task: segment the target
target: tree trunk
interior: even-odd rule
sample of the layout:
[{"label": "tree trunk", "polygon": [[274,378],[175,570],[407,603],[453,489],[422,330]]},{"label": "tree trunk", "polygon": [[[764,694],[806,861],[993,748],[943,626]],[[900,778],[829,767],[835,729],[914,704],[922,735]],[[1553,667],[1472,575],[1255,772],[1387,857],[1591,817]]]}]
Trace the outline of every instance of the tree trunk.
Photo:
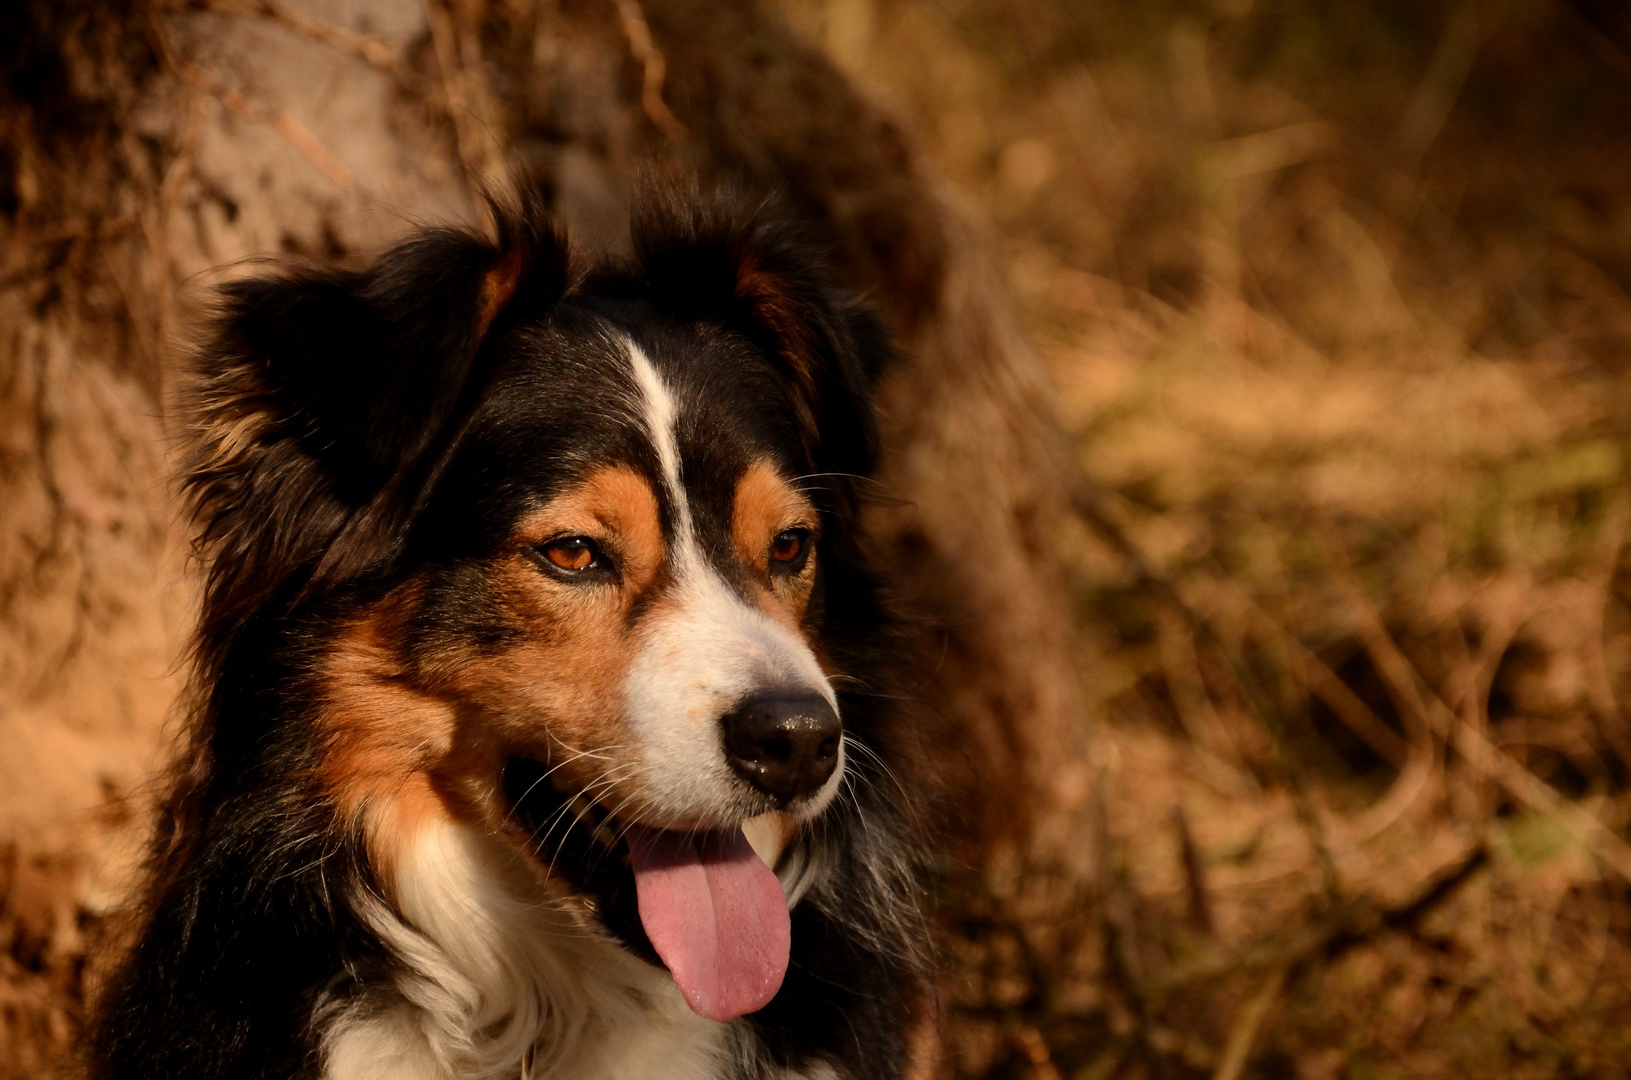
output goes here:
[{"label": "tree trunk", "polygon": [[228,265],[267,251],[343,259],[377,249],[413,222],[475,218],[472,190],[522,173],[542,183],[581,247],[616,246],[635,177],[653,159],[696,169],[713,180],[771,189],[833,244],[843,274],[889,313],[905,357],[880,388],[887,456],[869,527],[876,552],[933,635],[923,693],[939,724],[932,747],[949,887],[940,917],[949,959],[942,1018],[949,1056],[925,1033],[922,1072],[978,1074],[1016,1037],[1003,1020],[1026,995],[1025,953],[1046,943],[1090,879],[1087,772],[1064,579],[1055,555],[1066,462],[1039,371],[1009,313],[978,223],[917,150],[911,132],[857,93],[828,61],[751,0],[455,0],[427,3],[216,0],[188,7],[32,0],[0,18],[0,436],[0,930],[0,1076],[37,1076],[72,1040],[98,956],[116,945],[118,904],[136,871],[167,719],[184,680],[178,668],[195,596],[166,476],[166,391],[188,315]]}]

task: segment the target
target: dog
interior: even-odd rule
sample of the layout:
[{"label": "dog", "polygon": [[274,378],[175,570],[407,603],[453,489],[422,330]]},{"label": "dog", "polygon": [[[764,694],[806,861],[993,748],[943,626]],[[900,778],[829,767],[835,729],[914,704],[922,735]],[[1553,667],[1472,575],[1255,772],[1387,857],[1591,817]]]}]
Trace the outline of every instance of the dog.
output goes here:
[{"label": "dog", "polygon": [[288,262],[222,286],[188,395],[184,485],[204,573],[193,710],[156,836],[135,942],[103,994],[90,1055],[95,1078],[446,1078],[883,1078],[900,1076],[928,986],[918,894],[921,860],[905,758],[914,724],[901,700],[909,646],[856,525],[880,449],[871,392],[892,348],[878,314],[836,286],[821,257],[770,204],[654,182],[635,198],[630,253],[580,265],[536,196],[493,205],[493,229],[422,228],[364,268]]}]

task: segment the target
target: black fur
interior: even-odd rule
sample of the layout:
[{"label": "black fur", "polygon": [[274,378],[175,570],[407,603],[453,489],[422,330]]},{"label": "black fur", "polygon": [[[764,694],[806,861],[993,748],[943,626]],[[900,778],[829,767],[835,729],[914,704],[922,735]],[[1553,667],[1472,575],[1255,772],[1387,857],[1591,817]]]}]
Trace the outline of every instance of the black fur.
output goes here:
[{"label": "black fur", "polygon": [[[669,359],[663,374],[693,408],[679,437],[687,475],[704,491],[696,511],[708,536],[728,536],[728,484],[752,455],[770,454],[817,492],[824,525],[813,621],[838,665],[853,676],[840,693],[846,730],[886,759],[898,742],[899,637],[855,532],[862,482],[879,452],[869,387],[888,358],[887,336],[870,309],[834,290],[813,251],[769,211],[676,188],[647,193],[633,219],[634,258],[571,273],[565,241],[535,203],[496,211],[496,238],[454,229],[425,230],[358,271],[296,266],[227,286],[188,406],[192,427],[186,486],[207,578],[195,649],[195,705],[153,851],[139,939],[101,1001],[90,1058],[95,1078],[281,1078],[317,1075],[322,1002],[344,1001],[388,977],[394,958],[352,909],[352,897],[373,886],[360,841],[313,776],[323,738],[315,720],[313,673],[344,617],[417,572],[429,582],[404,641],[409,663],[429,664],[450,641],[468,649],[501,650],[513,629],[493,621],[479,568],[517,520],[578,471],[608,459],[656,468],[604,404],[614,392],[592,328],[607,321]],[[912,842],[900,781],[858,756],[853,796],[835,804],[816,832],[832,872],[794,912],[792,964],[779,997],[751,1019],[771,1060],[788,1067],[823,1058],[853,1077],[897,1077],[923,986],[916,916],[910,906]]]}]

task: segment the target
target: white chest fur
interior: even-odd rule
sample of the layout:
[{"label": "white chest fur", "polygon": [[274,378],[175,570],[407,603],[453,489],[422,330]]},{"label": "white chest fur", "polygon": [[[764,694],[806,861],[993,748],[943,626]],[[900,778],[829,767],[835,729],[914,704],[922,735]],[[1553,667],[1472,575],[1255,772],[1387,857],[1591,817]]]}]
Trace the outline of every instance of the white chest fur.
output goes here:
[{"label": "white chest fur", "polygon": [[569,915],[539,901],[534,881],[518,856],[477,830],[443,821],[422,830],[398,869],[400,916],[372,897],[365,900],[367,917],[403,963],[401,973],[371,998],[332,1009],[323,1021],[324,1080],[649,1080],[725,1080],[756,1074],[751,1038],[742,1025],[712,1023],[691,1013],[668,975],[576,924]]}]

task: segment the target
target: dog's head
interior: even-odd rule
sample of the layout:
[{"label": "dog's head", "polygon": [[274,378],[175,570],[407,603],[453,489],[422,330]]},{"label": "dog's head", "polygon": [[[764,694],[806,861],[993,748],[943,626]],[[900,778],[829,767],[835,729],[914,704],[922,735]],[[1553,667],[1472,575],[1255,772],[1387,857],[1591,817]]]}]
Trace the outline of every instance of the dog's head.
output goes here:
[{"label": "dog's head", "polygon": [[[698,1011],[720,1019],[759,1007],[774,993],[786,961],[786,899],[767,867],[835,797],[847,764],[846,708],[834,682],[845,673],[846,633],[866,617],[866,580],[851,533],[857,490],[876,453],[868,386],[888,347],[873,315],[831,287],[809,252],[763,211],[670,191],[648,194],[632,218],[633,256],[573,275],[563,240],[536,210],[500,214],[497,240],[449,230],[424,232],[362,270],[298,269],[229,285],[199,402],[191,487],[211,572],[202,633],[204,666],[224,671],[267,620],[300,627],[297,667],[308,683],[317,785],[361,836],[381,888],[400,891],[415,831],[448,816],[524,848],[543,884],[644,956],[656,949]],[[214,738],[225,749],[235,737],[221,712]]]}]

